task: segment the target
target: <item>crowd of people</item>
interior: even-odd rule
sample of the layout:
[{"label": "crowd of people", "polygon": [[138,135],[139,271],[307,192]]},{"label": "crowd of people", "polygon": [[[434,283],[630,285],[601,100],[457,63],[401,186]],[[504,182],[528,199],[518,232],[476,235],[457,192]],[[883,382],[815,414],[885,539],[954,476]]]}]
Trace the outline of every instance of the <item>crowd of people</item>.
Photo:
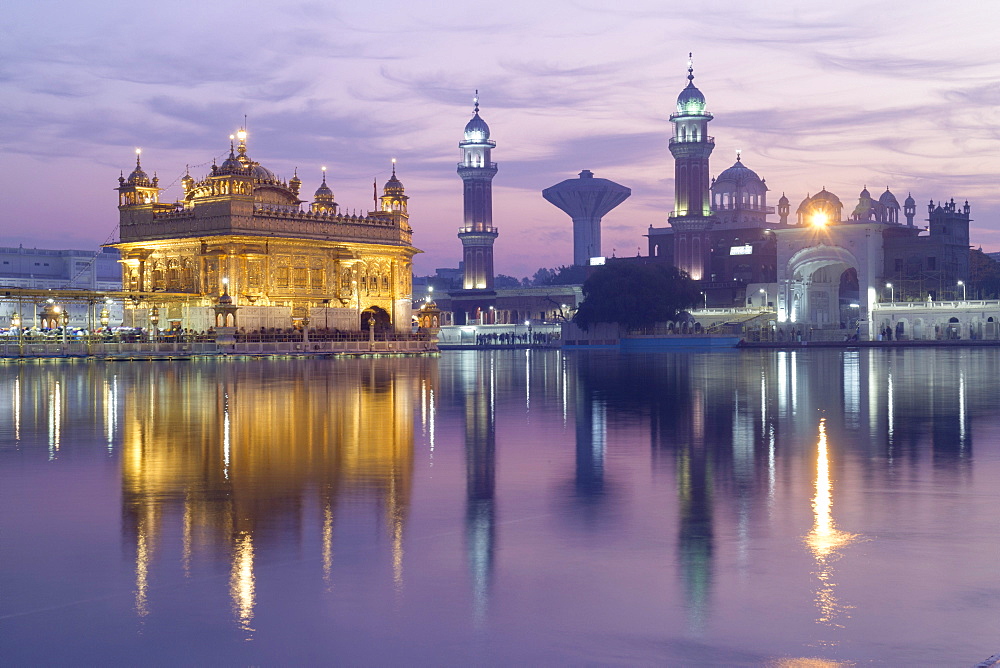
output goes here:
[{"label": "crowd of people", "polygon": [[477,335],[476,340],[476,345],[485,347],[496,346],[531,345],[547,345],[559,338],[558,333],[548,332],[520,333],[507,332],[499,332],[495,333],[482,333]]}]

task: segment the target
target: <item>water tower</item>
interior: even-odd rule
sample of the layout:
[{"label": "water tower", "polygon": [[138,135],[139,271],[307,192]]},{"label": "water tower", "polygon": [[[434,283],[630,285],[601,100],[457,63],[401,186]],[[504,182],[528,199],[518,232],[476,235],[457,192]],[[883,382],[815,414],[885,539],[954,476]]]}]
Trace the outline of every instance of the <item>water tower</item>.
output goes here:
[{"label": "water tower", "polygon": [[542,197],[572,217],[574,234],[574,265],[588,265],[590,258],[601,256],[601,220],[603,216],[620,204],[632,194],[630,189],[607,179],[595,178],[590,170],[582,170],[577,179],[569,179],[542,191]]}]

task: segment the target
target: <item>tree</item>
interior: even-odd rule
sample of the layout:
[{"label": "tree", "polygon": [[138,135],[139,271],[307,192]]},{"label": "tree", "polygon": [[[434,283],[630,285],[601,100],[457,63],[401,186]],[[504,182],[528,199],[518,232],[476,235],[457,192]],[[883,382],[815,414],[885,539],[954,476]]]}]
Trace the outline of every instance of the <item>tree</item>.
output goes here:
[{"label": "tree", "polygon": [[969,296],[989,299],[1000,297],[1000,264],[988,256],[980,249],[971,249],[970,254],[970,279],[968,287]]},{"label": "tree", "polygon": [[675,319],[680,312],[697,304],[700,298],[700,294],[695,284],[685,272],[663,264],[618,260],[596,268],[583,285],[584,300],[580,305],[573,320],[585,332],[592,325],[603,322],[616,323],[632,330]]},{"label": "tree", "polygon": [[494,278],[494,288],[501,289],[516,288],[521,286],[521,280],[511,276],[503,274],[497,274]]}]

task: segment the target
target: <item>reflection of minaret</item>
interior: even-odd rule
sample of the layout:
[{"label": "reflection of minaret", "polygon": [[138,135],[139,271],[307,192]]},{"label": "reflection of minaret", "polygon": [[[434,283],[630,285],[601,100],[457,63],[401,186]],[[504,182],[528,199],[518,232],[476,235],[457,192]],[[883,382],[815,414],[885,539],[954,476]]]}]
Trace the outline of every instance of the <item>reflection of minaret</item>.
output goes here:
[{"label": "reflection of minaret", "polygon": [[708,606],[711,591],[713,547],[714,541],[712,503],[712,468],[704,437],[704,398],[699,389],[692,400],[689,429],[678,449],[676,474],[680,507],[678,548],[687,608],[690,622],[697,630],[703,628],[707,622]]},{"label": "reflection of minaret", "polygon": [[490,138],[490,128],[479,115],[478,90],[477,92],[473,117],[465,127],[463,140],[460,144],[462,161],[458,165],[458,173],[464,183],[464,223],[458,235],[463,244],[464,271],[463,290],[492,290],[494,280],[493,257],[493,246],[498,233],[492,224],[492,180],[497,172],[497,165],[491,161],[491,150],[497,145]]},{"label": "reflection of minaret", "polygon": [[[475,619],[479,622],[484,621],[487,610],[495,547],[495,427],[492,389],[495,381],[492,357],[477,357],[475,366],[469,368],[465,377],[465,435],[467,476],[466,523],[466,547],[473,585]],[[489,369],[480,369],[478,364],[487,364]]]},{"label": "reflection of minaret", "polygon": [[605,491],[604,465],[606,450],[606,404],[586,390],[586,386],[576,388],[576,471],[575,484],[578,498],[583,501],[594,502],[598,501]]}]

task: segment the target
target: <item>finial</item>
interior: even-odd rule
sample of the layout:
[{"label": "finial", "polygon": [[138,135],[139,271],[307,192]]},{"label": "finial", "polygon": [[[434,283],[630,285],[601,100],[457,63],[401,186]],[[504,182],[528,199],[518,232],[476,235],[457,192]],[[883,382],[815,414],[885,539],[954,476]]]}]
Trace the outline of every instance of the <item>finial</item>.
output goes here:
[{"label": "finial", "polygon": [[689,51],[688,66],[688,77],[689,82],[693,84],[694,75],[693,74],[693,53]]},{"label": "finial", "polygon": [[324,186],[326,183],[326,174],[327,168],[325,165],[321,167],[322,173],[322,182]]},{"label": "finial", "polygon": [[234,152],[235,148],[234,142],[236,136],[231,134],[230,137],[230,152],[231,156]]},{"label": "finial", "polygon": [[478,89],[475,90],[474,103],[474,114],[478,115],[479,109],[479,104]]},{"label": "finial", "polygon": [[741,162],[741,149],[737,149],[736,152],[737,162]]},{"label": "finial", "polygon": [[136,164],[137,168],[140,167],[140,158],[142,150],[141,148],[137,147],[135,148],[136,158]]},{"label": "finial", "polygon": [[396,174],[395,170],[396,162],[396,158],[392,158],[392,177],[395,178]]}]

